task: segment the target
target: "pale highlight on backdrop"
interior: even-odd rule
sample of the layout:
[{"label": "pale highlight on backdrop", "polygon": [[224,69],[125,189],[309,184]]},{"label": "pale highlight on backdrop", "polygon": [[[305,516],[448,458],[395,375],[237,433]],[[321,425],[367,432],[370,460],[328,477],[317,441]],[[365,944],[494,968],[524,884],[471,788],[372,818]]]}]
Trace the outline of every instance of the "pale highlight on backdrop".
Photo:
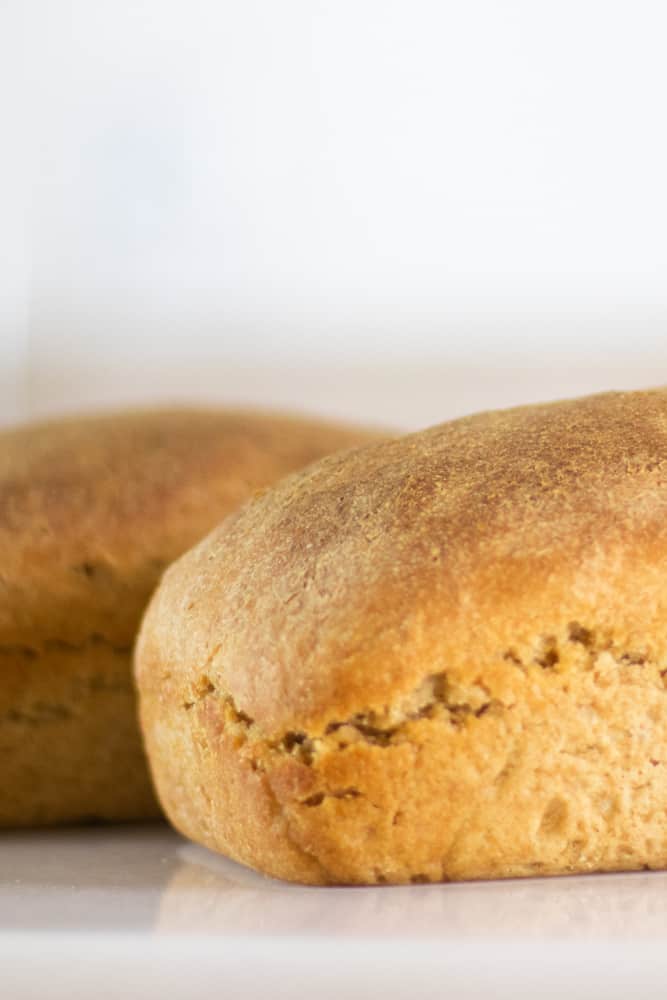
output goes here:
[{"label": "pale highlight on backdrop", "polygon": [[[422,381],[420,371],[484,370],[561,370],[548,395],[560,394],[574,370],[574,392],[603,386],[609,377],[580,376],[610,366],[629,381],[659,380],[667,307],[666,195],[667,134],[661,126],[667,71],[663,53],[667,13],[660,1],[541,4],[478,0],[465,4],[418,0],[189,2],[120,0],[115,4],[7,0],[0,15],[7,151],[1,196],[5,220],[0,360],[5,383],[20,373],[27,407],[38,410],[69,402],[199,393],[285,404],[296,396],[315,408],[388,419],[407,377],[407,423],[449,415],[437,379]],[[519,396],[540,397],[529,377]],[[454,409],[489,398],[488,387]],[[505,400],[496,380],[490,402]],[[293,374],[284,381],[271,376],[276,368]]]}]

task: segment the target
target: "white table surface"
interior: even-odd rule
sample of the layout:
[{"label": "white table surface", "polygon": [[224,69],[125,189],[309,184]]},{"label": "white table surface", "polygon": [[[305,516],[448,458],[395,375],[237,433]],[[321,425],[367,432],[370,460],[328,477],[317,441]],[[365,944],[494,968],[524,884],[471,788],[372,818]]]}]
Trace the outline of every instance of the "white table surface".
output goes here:
[{"label": "white table surface", "polygon": [[667,872],[390,888],[308,888],[283,884],[260,876],[179,838],[164,825],[4,832],[0,836],[0,995],[7,1000],[79,998],[256,998],[313,996],[320,1000],[363,997],[541,998],[546,997],[664,998],[667,991]]}]

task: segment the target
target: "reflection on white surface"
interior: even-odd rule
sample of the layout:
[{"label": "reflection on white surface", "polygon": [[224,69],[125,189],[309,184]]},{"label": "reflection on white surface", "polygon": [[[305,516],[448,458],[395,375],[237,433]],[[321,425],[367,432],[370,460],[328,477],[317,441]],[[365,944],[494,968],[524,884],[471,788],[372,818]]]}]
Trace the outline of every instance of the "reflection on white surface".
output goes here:
[{"label": "reflection on white surface", "polygon": [[667,873],[657,872],[401,887],[313,888],[284,883],[265,877],[196,845],[188,844],[165,825],[10,832],[0,836],[0,933],[4,930],[134,931],[197,935],[428,938],[466,940],[483,938],[661,940],[667,929]]},{"label": "reflection on white surface", "polygon": [[399,1000],[416,993],[421,998],[527,998],[605,996],[605,1000],[663,997],[667,963],[663,945],[667,924],[667,873],[649,873],[390,888],[306,888],[270,880],[183,840],[164,825],[0,833],[0,994],[14,1000],[48,995],[50,1000],[196,997],[201,1000],[303,997],[306,988],[320,1000],[381,996],[385,1000]]},{"label": "reflection on white surface", "polygon": [[176,869],[162,896],[158,924],[161,931],[283,935],[380,936],[408,938],[468,939],[520,937],[531,940],[556,937],[577,940],[589,938],[664,938],[667,927],[667,873],[655,872],[439,885],[359,888],[309,888],[270,881],[202,848],[186,844],[178,853],[184,863]]},{"label": "reflection on white surface", "polygon": [[178,851],[182,842],[166,825],[97,827],[0,832],[0,938],[6,930],[33,931],[148,931],[153,925],[162,892],[179,866]]}]

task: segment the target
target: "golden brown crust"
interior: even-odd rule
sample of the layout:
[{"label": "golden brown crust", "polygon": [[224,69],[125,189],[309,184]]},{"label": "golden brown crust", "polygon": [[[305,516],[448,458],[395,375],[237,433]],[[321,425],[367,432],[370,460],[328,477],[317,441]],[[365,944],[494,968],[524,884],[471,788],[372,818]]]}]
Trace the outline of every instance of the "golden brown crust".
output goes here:
[{"label": "golden brown crust", "polygon": [[[146,617],[136,658],[143,724],[159,795],[183,832],[273,874],[304,881],[365,882],[460,878],[656,866],[667,864],[667,727],[665,682],[667,674],[667,391],[615,394],[474,416],[403,438],[327,458],[248,503],[167,572]],[[238,769],[281,810],[285,838],[320,866],[310,875],[277,854],[257,824],[244,826],[245,794],[225,806],[225,823],[216,817],[215,798],[230,769],[229,734],[235,734]],[[176,808],[169,774],[175,733],[189,762]],[[193,755],[195,743],[210,762],[205,773]]]},{"label": "golden brown crust", "polygon": [[374,438],[372,434],[315,421],[269,414],[208,410],[164,410],[70,419],[0,432],[0,725],[0,826],[66,821],[89,817],[124,819],[148,817],[158,812],[141,751],[131,679],[131,649],[142,612],[164,567],[248,496],[283,475],[333,450]]},{"label": "golden brown crust", "polygon": [[131,678],[131,653],[128,648],[116,647],[98,637],[75,647],[49,639],[39,652],[31,647],[0,647],[0,827],[48,825],[69,821],[90,821],[147,819],[161,815],[143,759],[143,750],[136,719],[136,700]]}]

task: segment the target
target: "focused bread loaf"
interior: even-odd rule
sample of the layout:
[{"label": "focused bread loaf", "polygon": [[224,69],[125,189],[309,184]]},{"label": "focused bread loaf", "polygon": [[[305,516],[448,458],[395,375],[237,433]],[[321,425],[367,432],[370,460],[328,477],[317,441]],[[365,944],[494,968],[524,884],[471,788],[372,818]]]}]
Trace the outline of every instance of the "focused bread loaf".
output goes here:
[{"label": "focused bread loaf", "polygon": [[667,864],[667,390],[612,394],[479,415],[324,459],[251,500],[166,572],[143,625],[136,658],[142,722],[158,794],[169,817],[182,833],[265,873],[307,883],[397,883],[661,867]]},{"label": "focused bread loaf", "polygon": [[117,820],[150,817],[158,812],[141,746],[132,680],[131,652],[141,615],[163,568],[255,490],[330,451],[372,438],[371,434],[312,421],[251,413],[186,410],[146,412],[66,420],[5,430],[0,437],[0,827],[91,819]]}]

